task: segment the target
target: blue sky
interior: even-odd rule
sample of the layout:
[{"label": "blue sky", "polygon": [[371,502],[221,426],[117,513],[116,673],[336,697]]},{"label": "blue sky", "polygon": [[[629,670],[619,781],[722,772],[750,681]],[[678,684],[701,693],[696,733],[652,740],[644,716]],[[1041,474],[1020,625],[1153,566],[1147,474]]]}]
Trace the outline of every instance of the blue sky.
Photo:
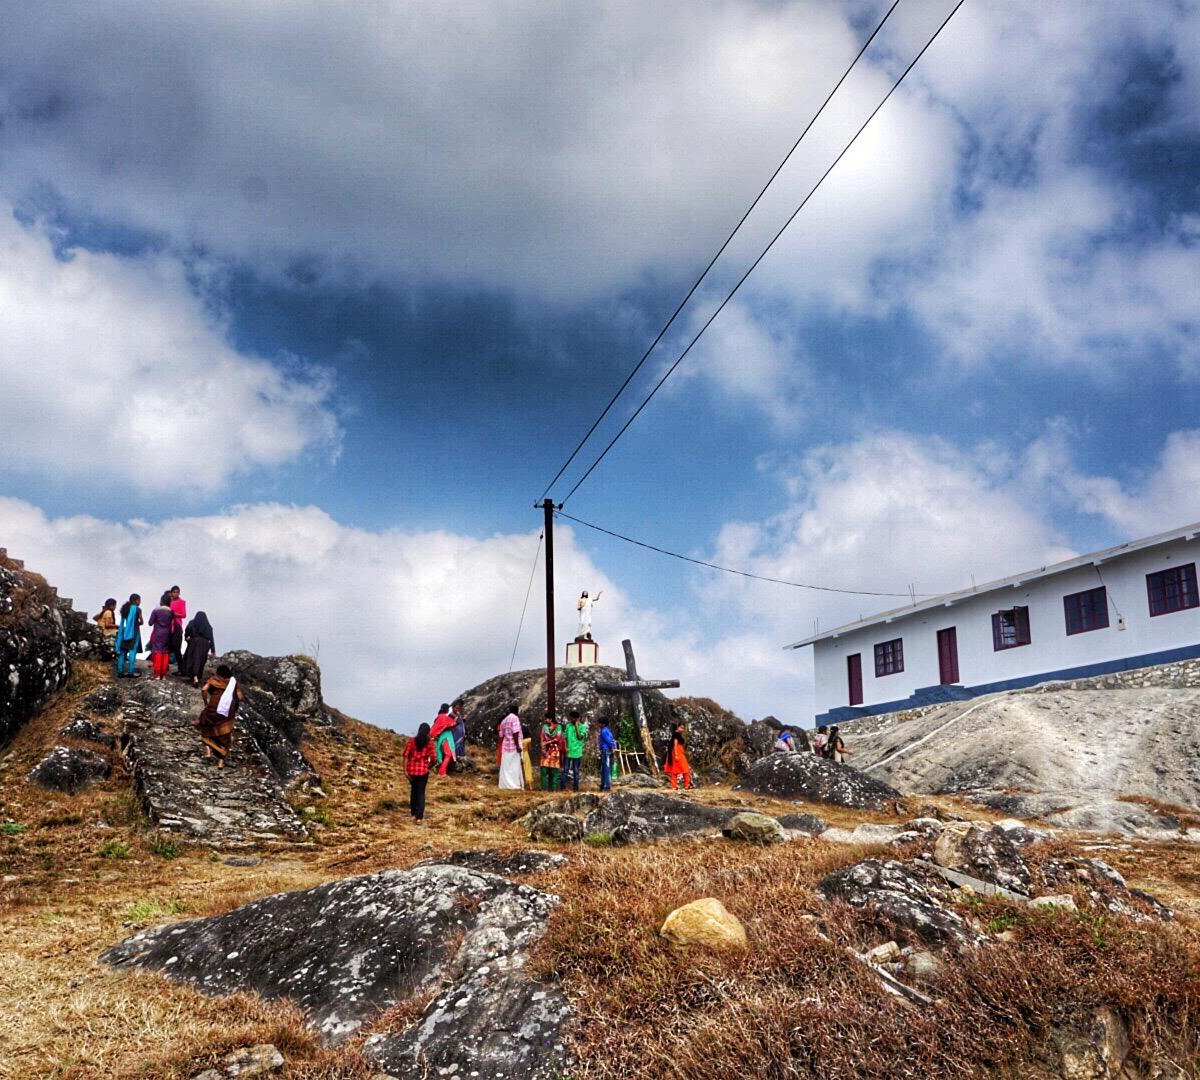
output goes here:
[{"label": "blue sky", "polygon": [[[532,504],[825,96],[886,6],[868,3],[529,3],[508,6],[203,4],[171,10],[132,1],[57,4],[8,14],[0,54],[0,423],[8,436],[0,470],[0,541],[86,604],[175,582],[211,617],[223,647],[320,652],[329,701],[365,718],[410,729],[443,699],[507,668],[540,523]],[[574,515],[663,546],[774,577],[877,592],[939,592],[1199,518],[1200,10],[1195,3],[982,5],[969,0],[648,409],[566,507]],[[569,628],[579,588],[606,589],[595,629],[609,658],[632,636],[646,668],[750,716],[809,717],[810,660],[780,645],[894,601],[768,586],[689,567],[563,523],[558,531],[560,625]],[[586,467],[952,7],[946,0],[905,0],[578,464]],[[537,665],[543,650],[535,601],[516,664]]]}]

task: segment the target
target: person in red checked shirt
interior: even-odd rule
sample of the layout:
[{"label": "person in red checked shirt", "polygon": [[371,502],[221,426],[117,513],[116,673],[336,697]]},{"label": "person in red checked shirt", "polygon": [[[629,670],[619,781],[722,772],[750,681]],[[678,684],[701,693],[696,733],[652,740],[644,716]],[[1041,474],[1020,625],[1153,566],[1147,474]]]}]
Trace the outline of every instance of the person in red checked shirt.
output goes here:
[{"label": "person in red checked shirt", "polygon": [[410,814],[418,824],[423,821],[425,808],[425,794],[431,766],[435,759],[435,749],[430,734],[430,725],[422,722],[415,737],[410,738],[404,749],[405,771],[410,784]]}]

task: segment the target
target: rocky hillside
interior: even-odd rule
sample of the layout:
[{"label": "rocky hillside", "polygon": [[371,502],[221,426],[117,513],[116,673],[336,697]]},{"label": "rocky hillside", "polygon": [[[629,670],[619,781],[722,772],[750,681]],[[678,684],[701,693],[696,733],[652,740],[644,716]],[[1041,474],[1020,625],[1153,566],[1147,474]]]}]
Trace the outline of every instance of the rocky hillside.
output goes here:
[{"label": "rocky hillside", "polygon": [[1064,683],[1057,683],[848,724],[843,727],[856,766],[908,793],[962,794],[1014,816],[1040,818],[1061,827],[1132,834],[1200,837],[1194,816],[1200,816],[1200,660]]},{"label": "rocky hillside", "polygon": [[[782,725],[771,717],[749,724],[710,700],[693,698],[669,699],[659,690],[644,691],[643,700],[653,743],[661,761],[673,724],[683,722],[688,734],[688,755],[693,767],[713,779],[724,779],[729,773],[742,772],[761,755],[768,753]],[[546,669],[532,669],[496,676],[462,694],[469,742],[495,751],[497,726],[514,704],[528,731],[535,732],[546,712]],[[560,718],[577,709],[594,731],[606,720],[617,734],[623,721],[632,723],[632,710],[625,696],[597,691],[597,684],[616,683],[626,679],[623,669],[599,666],[559,669],[556,678],[556,708]],[[589,747],[587,762],[593,762],[595,747]],[[536,762],[537,740],[533,740],[533,751]]]}]

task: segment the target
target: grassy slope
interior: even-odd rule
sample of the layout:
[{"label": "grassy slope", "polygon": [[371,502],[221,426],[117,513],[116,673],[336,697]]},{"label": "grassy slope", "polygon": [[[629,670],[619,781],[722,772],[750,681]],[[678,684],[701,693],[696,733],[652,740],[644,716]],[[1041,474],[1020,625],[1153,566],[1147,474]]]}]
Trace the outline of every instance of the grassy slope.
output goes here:
[{"label": "grassy slope", "polygon": [[[1200,941],[1190,921],[1166,930],[1067,914],[1037,916],[990,902],[976,905],[980,922],[1015,935],[949,969],[936,1010],[915,1010],[885,997],[841,947],[881,940],[870,924],[817,898],[813,886],[826,872],[881,850],[799,842],[765,851],[711,841],[620,850],[573,845],[568,869],[529,881],[565,897],[534,960],[537,971],[560,978],[583,1018],[573,1038],[585,1061],[579,1076],[1040,1076],[1046,1027],[1082,1003],[1109,1002],[1133,1017],[1133,1043],[1144,1058],[1192,1064],[1200,1014]],[[490,776],[433,781],[426,825],[409,822],[397,736],[347,719],[339,725],[345,740],[323,738],[304,747],[325,780],[328,799],[314,804],[317,842],[312,848],[262,849],[257,867],[233,868],[203,847],[164,847],[142,818],[120,767],[109,782],[75,798],[44,793],[22,780],[86,692],[105,678],[99,666],[77,665],[71,683],[52,708],[32,721],[0,756],[0,820],[25,829],[0,836],[0,929],[5,941],[0,986],[0,1077],[190,1077],[238,1046],[269,1040],[285,1051],[291,1077],[366,1078],[375,1072],[351,1044],[335,1052],[317,1046],[294,1009],[244,996],[215,1000],[153,975],[107,970],[94,960],[101,949],[154,922],[221,912],[258,896],[411,862],[460,847],[523,847],[515,820],[541,799],[536,793],[499,792]],[[716,895],[746,923],[752,944],[747,954],[729,957],[676,952],[655,933],[672,907],[704,895]],[[1142,886],[1183,907],[1200,908],[1200,857],[1183,845],[1133,845],[1099,852]],[[708,788],[694,797],[783,811],[784,805]],[[888,817],[812,808],[838,825]],[[380,1025],[418,1014],[422,1000],[399,1005]]]}]

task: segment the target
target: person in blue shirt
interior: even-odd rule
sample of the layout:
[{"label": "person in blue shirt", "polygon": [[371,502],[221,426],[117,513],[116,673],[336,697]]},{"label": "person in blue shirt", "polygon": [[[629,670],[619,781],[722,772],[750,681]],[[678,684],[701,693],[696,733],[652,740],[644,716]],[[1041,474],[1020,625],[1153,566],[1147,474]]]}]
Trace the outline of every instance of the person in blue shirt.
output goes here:
[{"label": "person in blue shirt", "polygon": [[613,753],[616,747],[616,741],[606,721],[602,721],[598,739],[599,745],[600,769],[601,780],[600,789],[604,791],[612,790],[612,769]]}]

